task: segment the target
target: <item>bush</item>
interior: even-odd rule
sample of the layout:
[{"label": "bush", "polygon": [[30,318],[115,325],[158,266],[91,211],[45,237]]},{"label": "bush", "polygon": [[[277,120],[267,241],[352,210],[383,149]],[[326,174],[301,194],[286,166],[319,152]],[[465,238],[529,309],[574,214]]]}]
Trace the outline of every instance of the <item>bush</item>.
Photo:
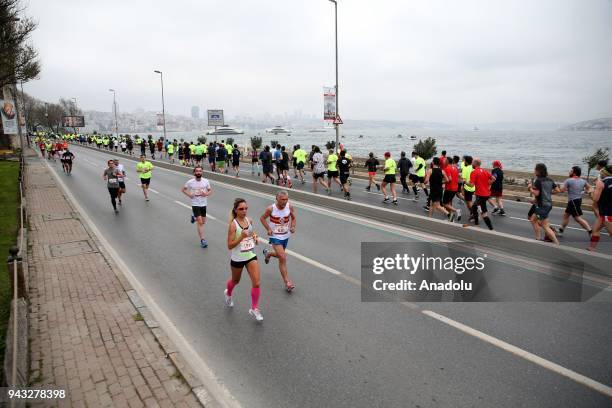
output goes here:
[{"label": "bush", "polygon": [[590,173],[592,169],[596,167],[599,161],[604,160],[609,160],[609,148],[598,148],[594,154],[587,156],[583,158],[583,162],[587,165],[588,169],[587,174],[587,183],[590,177]]},{"label": "bush", "polygon": [[251,147],[255,150],[260,149],[262,145],[262,137],[258,136],[255,136],[250,138],[250,143]]},{"label": "bush", "polygon": [[234,145],[234,140],[235,142],[234,138],[230,137],[229,136],[226,140],[226,144],[228,144],[232,146]]},{"label": "bush", "polygon": [[429,137],[423,141],[419,140],[414,146],[414,151],[421,157],[425,160],[428,160],[437,154],[436,139]]},{"label": "bush", "polygon": [[325,145],[327,149],[327,150],[331,150],[334,149],[335,145],[335,141],[327,141]]},{"label": "bush", "polygon": [[277,145],[279,145],[278,141],[274,140],[271,140],[270,144],[271,148],[276,148]]},{"label": "bush", "polygon": [[202,135],[197,138],[197,140],[200,144],[205,145],[207,141],[207,138],[206,137]]}]

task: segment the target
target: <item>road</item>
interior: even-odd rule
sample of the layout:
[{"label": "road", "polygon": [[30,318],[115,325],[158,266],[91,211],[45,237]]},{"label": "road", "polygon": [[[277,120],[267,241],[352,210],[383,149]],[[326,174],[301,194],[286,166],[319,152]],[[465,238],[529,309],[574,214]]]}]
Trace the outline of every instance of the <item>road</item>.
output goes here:
[{"label": "road", "polygon": [[[612,314],[611,303],[369,303],[360,301],[360,242],[415,242],[425,237],[405,229],[386,227],[380,223],[297,204],[298,230],[290,241],[289,271],[298,288],[290,296],[284,291],[275,262],[262,266],[262,298],[260,306],[266,322],[257,326],[248,315],[250,285],[246,276],[236,290],[234,310],[223,308],[222,293],[229,274],[229,255],[225,243],[230,206],[237,195],[248,199],[250,217],[257,218],[273,198],[254,191],[237,190],[230,185],[213,182],[214,194],[209,200],[207,229],[208,249],[200,250],[195,229],[189,222],[189,200],[179,192],[187,177],[183,174],[159,168],[153,174],[151,201],[145,203],[139,190],[133,162],[125,161],[128,172],[128,191],[121,213],[114,215],[101,174],[109,154],[75,147],[75,170],[72,176],[62,175],[58,163],[51,163],[68,189],[119,256],[242,407],[405,406],[556,406],[591,407],[612,405],[612,354],[608,351],[612,332],[609,322]],[[527,266],[507,265],[520,279],[537,280]],[[494,219],[495,225],[506,223],[522,229],[518,221]],[[356,198],[375,201],[381,197],[355,193]]]}]

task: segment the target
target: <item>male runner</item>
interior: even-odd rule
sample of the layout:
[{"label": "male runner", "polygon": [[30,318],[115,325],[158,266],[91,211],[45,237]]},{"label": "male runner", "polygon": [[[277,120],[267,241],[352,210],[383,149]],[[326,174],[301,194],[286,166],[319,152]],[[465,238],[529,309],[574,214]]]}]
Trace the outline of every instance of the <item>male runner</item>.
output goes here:
[{"label": "male runner", "polygon": [[351,159],[346,156],[346,151],[342,150],[340,153],[340,157],[337,162],[339,171],[340,181],[344,192],[344,196],[347,200],[351,200],[349,183],[348,182],[350,175],[350,168],[352,163]]},{"label": "male runner", "polygon": [[74,154],[70,151],[68,147],[66,145],[65,151],[62,153],[61,160],[63,164],[64,171],[69,175],[71,174],[73,163],[74,158]]},{"label": "male runner", "polygon": [[389,202],[389,198],[387,194],[386,186],[389,185],[393,199],[392,203],[395,205],[398,205],[397,194],[395,189],[397,164],[391,157],[391,152],[385,152],[384,157],[385,157],[385,161],[383,170],[385,175],[382,183],[381,184],[381,189],[384,196],[383,203],[388,204]]},{"label": "male runner", "polygon": [[424,183],[426,172],[426,163],[424,159],[418,155],[416,151],[412,151],[412,156],[414,159],[414,163],[415,171],[411,178],[413,184],[412,188],[415,195],[413,199],[415,202],[419,200],[418,187],[420,186],[428,197],[429,194],[427,189],[424,185]]},{"label": "male runner", "polygon": [[206,220],[207,197],[212,194],[212,189],[208,180],[202,177],[203,173],[203,168],[197,164],[193,171],[194,177],[186,182],[181,191],[191,199],[193,215],[191,217],[191,223],[197,222],[197,229],[200,240],[200,244],[201,248],[206,248],[208,245],[204,235],[204,228]]},{"label": "male runner", "polygon": [[487,202],[490,196],[490,186],[495,181],[495,177],[486,170],[481,167],[481,160],[478,158],[473,158],[473,165],[474,169],[470,175],[470,180],[465,184],[475,188],[476,201],[472,207],[472,215],[474,219],[474,224],[478,226],[478,207],[481,207],[481,215],[483,220],[489,229],[493,231],[493,227],[487,211]]},{"label": "male runner", "polygon": [[365,163],[365,166],[368,170],[368,185],[365,190],[369,192],[372,184],[376,185],[377,190],[380,191],[380,184],[377,183],[375,179],[377,170],[379,165],[380,165],[379,160],[374,157],[374,153],[370,151],[369,156]]},{"label": "male runner", "polygon": [[591,235],[591,228],[586,220],[582,217],[583,213],[581,208],[583,192],[591,193],[592,188],[585,180],[581,178],[581,169],[579,166],[575,166],[570,170],[569,177],[565,181],[561,187],[561,192],[567,192],[568,200],[567,206],[564,213],[562,223],[559,229],[558,228],[559,235],[562,235],[570,220],[571,215],[578,224],[579,224]]},{"label": "male runner", "polygon": [[314,152],[311,159],[312,164],[313,186],[313,192],[317,194],[317,189],[319,182],[328,192],[329,188],[329,184],[326,183],[325,178],[325,160],[321,151],[318,146],[314,146],[313,150]]},{"label": "male runner", "polygon": [[118,197],[118,204],[122,206],[122,197],[124,193],[125,195],[126,189],[125,180],[126,174],[125,169],[123,164],[120,164],[118,159],[114,159],[114,163],[117,170],[117,175],[119,184]]},{"label": "male runner", "polygon": [[304,175],[305,175],[304,170],[307,154],[305,150],[301,149],[301,145],[296,145],[296,149],[293,153],[293,157],[295,158],[296,162],[297,177],[301,178],[300,179],[302,184],[305,184]]},{"label": "male runner", "polygon": [[338,157],[331,148],[327,158],[327,168],[328,184],[329,188],[328,189],[328,195],[332,195],[332,191],[331,186],[332,180],[336,182],[340,187],[342,189],[343,189],[342,185],[338,179],[339,174],[337,168]]},{"label": "male runner", "polygon": [[147,161],[144,154],[140,156],[140,162],[136,165],[136,170],[140,175],[141,186],[144,194],[145,200],[149,201],[148,193],[147,192],[149,188],[151,179],[153,166],[151,162]]},{"label": "male runner", "polygon": [[265,263],[268,264],[271,257],[276,257],[279,262],[279,268],[281,276],[285,284],[287,292],[291,292],[295,287],[294,283],[288,278],[287,262],[285,249],[286,249],[290,235],[296,232],[296,218],[294,208],[288,201],[288,192],[285,190],[280,190],[276,195],[276,202],[266,208],[265,212],[259,219],[270,237],[269,242],[273,250],[264,249]]},{"label": "male runner", "polygon": [[600,239],[600,230],[605,227],[608,232],[609,236],[612,236],[612,165],[607,165],[601,169],[600,176],[596,182],[596,185],[593,194],[594,207],[598,210],[596,214],[597,218],[593,227],[590,244],[587,250],[594,251]]}]

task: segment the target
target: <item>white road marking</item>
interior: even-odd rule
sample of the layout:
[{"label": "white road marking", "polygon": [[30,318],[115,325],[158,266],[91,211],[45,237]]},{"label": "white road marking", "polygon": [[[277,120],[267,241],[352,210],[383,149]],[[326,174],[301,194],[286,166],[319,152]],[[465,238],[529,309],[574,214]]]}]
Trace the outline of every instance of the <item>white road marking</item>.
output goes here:
[{"label": "white road marking", "polygon": [[612,398],[612,387],[603,384],[576,372],[571,370],[503,341],[456,321],[429,310],[422,310],[421,313],[433,318],[492,345],[558,374],[590,388],[607,396]]}]

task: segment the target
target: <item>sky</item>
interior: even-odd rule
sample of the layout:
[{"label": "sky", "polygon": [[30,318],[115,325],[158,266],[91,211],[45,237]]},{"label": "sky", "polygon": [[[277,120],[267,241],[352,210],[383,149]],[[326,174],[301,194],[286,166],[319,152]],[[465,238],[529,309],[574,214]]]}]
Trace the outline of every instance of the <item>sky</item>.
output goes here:
[{"label": "sky", "polygon": [[[551,122],[568,123],[612,115],[612,0],[427,0],[338,0],[339,112],[344,119],[421,120],[454,124],[508,122]],[[163,70],[166,113],[189,115],[192,105],[205,109],[224,109],[226,116],[292,113],[297,110],[322,117],[323,105],[322,87],[335,85],[334,6],[329,0],[222,0],[124,1],[26,0],[26,13],[40,23],[31,40],[40,52],[42,67],[40,79],[25,85],[25,91],[46,102],[75,97],[81,110],[112,111],[112,94],[108,89],[115,88],[120,111],[144,110],[161,111],[160,77],[152,71]]]}]

